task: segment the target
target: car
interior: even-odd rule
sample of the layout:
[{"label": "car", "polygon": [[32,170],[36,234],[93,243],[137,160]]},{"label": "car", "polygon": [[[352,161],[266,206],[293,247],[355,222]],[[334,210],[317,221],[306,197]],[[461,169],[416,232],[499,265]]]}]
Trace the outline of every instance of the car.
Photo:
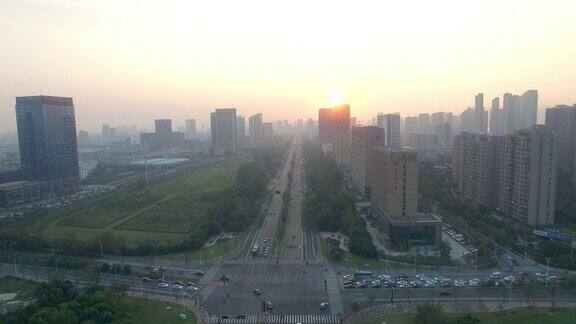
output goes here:
[{"label": "car", "polygon": [[254,289],[252,290],[253,294],[258,295],[262,294],[261,293],[261,290],[259,289]]},{"label": "car", "polygon": [[351,289],[356,288],[356,285],[353,283],[347,283],[342,286],[346,289]]},{"label": "car", "polygon": [[182,290],[183,288],[183,286],[178,284],[175,284],[171,287],[174,289],[178,290]]},{"label": "car", "polygon": [[382,286],[382,284],[380,280],[374,280],[373,282],[372,280],[371,287],[374,288],[381,288]]},{"label": "car", "polygon": [[344,280],[348,280],[353,279],[353,276],[348,274],[346,275],[344,275],[343,278]]},{"label": "car", "polygon": [[447,296],[451,294],[448,290],[442,290],[438,293],[443,296]]},{"label": "car", "polygon": [[357,288],[368,288],[368,284],[365,282],[357,282],[356,285]]},{"label": "car", "polygon": [[194,274],[198,276],[203,276],[204,274],[204,272],[202,271],[195,271]]},{"label": "car", "polygon": [[320,305],[320,309],[325,309],[329,306],[328,302],[322,302]]},{"label": "car", "polygon": [[170,286],[168,283],[162,282],[157,285],[161,288],[169,288]]},{"label": "car", "polygon": [[270,301],[266,301],[265,305],[267,309],[273,309],[273,305]]},{"label": "car", "polygon": [[142,282],[151,282],[151,278],[147,277],[143,277],[141,278]]},{"label": "car", "polygon": [[236,315],[236,317],[234,318],[239,319],[246,319],[246,315]]},{"label": "car", "polygon": [[479,286],[480,282],[478,279],[470,279],[468,283],[470,287],[475,287]]},{"label": "car", "polygon": [[394,288],[396,286],[395,282],[391,281],[385,281],[384,284],[385,287],[388,288]]},{"label": "car", "polygon": [[454,280],[454,287],[465,287],[466,284],[465,284],[464,280]]},{"label": "car", "polygon": [[194,286],[187,286],[187,290],[193,291],[197,291],[198,289],[198,287]]}]

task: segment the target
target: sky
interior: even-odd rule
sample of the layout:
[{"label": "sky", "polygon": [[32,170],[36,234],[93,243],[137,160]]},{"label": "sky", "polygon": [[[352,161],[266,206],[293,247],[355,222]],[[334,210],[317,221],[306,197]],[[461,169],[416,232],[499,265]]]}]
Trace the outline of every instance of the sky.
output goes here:
[{"label": "sky", "polygon": [[102,124],[152,126],[154,118],[172,118],[174,126],[183,125],[185,118],[194,118],[208,127],[209,112],[215,108],[233,107],[245,117],[262,111],[264,121],[317,117],[317,108],[331,106],[336,97],[351,105],[351,115],[366,121],[380,112],[399,112],[404,116],[425,112],[448,111],[458,113],[474,103],[474,94],[484,92],[486,107],[492,97],[508,92],[520,94],[527,89],[539,89],[541,116],[546,106],[576,103],[576,0],[395,1],[245,0],[241,1],[53,0],[1,0],[0,8],[0,130],[15,131],[14,97],[39,94],[74,97],[78,128],[98,133]]}]

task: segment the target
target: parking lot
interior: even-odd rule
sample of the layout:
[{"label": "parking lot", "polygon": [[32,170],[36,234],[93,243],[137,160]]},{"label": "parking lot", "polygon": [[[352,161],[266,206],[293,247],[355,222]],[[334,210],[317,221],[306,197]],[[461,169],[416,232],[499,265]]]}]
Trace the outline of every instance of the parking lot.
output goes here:
[{"label": "parking lot", "polygon": [[485,287],[536,285],[558,285],[564,278],[554,275],[549,275],[545,273],[528,273],[524,272],[516,273],[508,273],[504,274],[497,271],[491,273],[474,276],[469,274],[455,275],[426,274],[422,273],[409,275],[400,273],[395,274],[391,273],[374,273],[370,271],[358,271],[354,273],[345,274],[340,277],[342,289],[407,289],[430,288],[444,288]]}]

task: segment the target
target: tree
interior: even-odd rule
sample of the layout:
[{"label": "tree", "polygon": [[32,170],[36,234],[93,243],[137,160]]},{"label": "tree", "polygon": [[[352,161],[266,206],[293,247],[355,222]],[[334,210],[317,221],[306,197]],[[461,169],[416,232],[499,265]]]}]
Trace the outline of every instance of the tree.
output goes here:
[{"label": "tree", "polygon": [[416,312],[414,316],[414,324],[442,324],[447,322],[441,308],[439,305],[429,304],[425,304],[417,306]]},{"label": "tree", "polygon": [[70,310],[51,307],[40,310],[30,317],[29,324],[50,324],[54,323],[63,324],[74,324],[78,323],[77,316]]},{"label": "tree", "polygon": [[330,245],[330,247],[328,253],[328,259],[332,262],[336,262],[341,260],[343,256],[343,251],[338,247],[334,245]]},{"label": "tree", "polygon": [[76,289],[70,281],[65,281],[57,279],[50,282],[45,283],[41,283],[38,287],[35,293],[37,300],[38,306],[43,307],[53,307],[65,302],[75,299],[78,293]]}]

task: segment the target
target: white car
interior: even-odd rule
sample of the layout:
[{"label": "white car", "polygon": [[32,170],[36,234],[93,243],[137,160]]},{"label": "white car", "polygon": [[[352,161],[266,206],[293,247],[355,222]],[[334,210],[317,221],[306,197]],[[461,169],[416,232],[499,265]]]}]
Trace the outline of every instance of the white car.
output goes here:
[{"label": "white car", "polygon": [[158,286],[161,288],[168,288],[171,286],[167,283],[161,282],[163,283],[159,283]]},{"label": "white car", "polygon": [[465,287],[466,284],[465,283],[463,280],[455,280],[454,282],[454,286],[457,287]]},{"label": "white car", "polygon": [[469,282],[469,286],[471,287],[475,287],[479,286],[480,283],[478,279],[470,279]]},{"label": "white car", "polygon": [[198,289],[198,287],[191,285],[192,286],[188,286],[187,289],[191,291],[197,291]]},{"label": "white car", "polygon": [[320,304],[320,308],[322,309],[326,309],[329,305],[328,302],[323,302]]},{"label": "white car", "polygon": [[178,290],[182,290],[183,288],[183,286],[178,284],[175,284],[171,287],[174,289]]}]

